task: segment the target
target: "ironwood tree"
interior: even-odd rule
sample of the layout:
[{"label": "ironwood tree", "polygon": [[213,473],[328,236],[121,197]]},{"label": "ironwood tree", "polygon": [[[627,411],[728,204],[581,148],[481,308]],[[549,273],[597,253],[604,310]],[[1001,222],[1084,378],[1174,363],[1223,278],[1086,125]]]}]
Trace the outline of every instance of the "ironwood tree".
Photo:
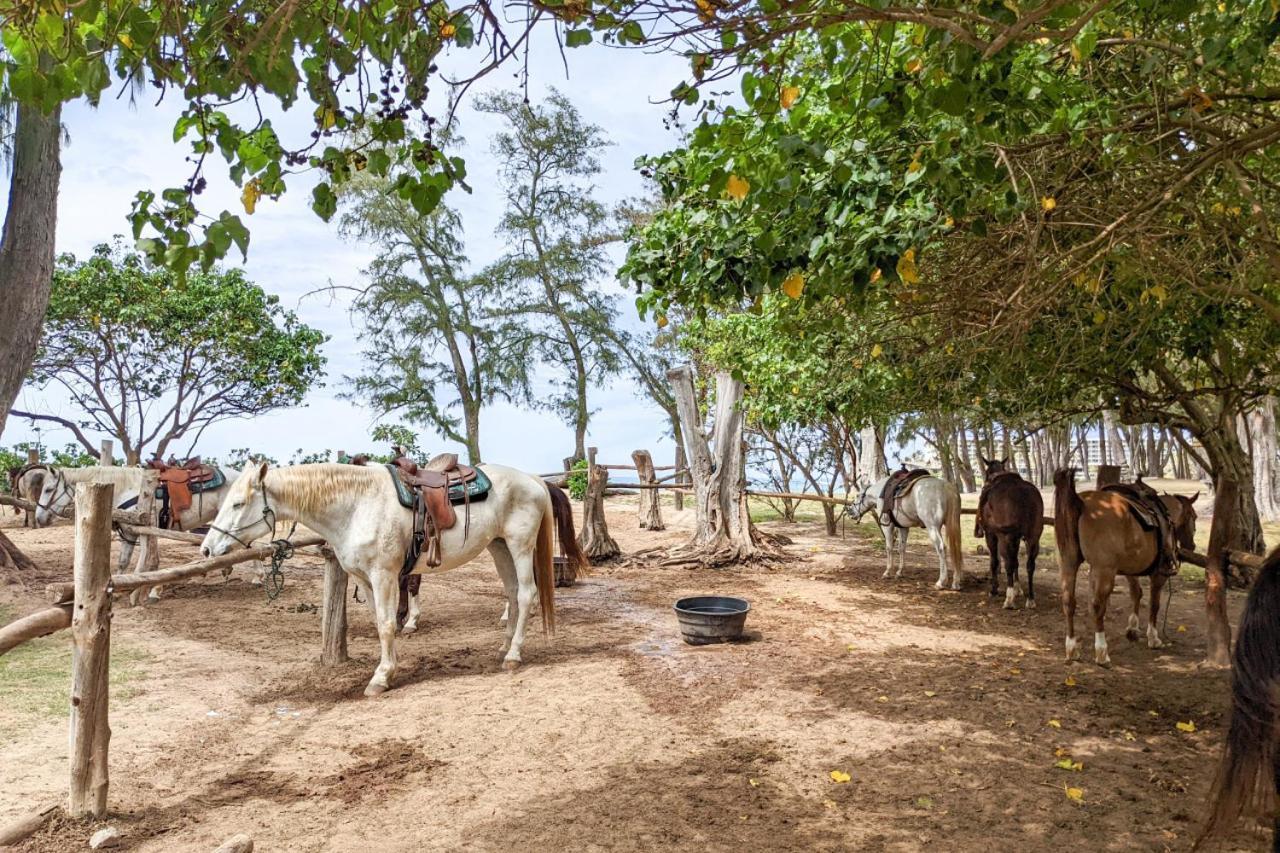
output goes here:
[{"label": "ironwood tree", "polygon": [[13,412],[24,417],[53,422],[69,429],[89,454],[99,453],[88,433],[103,433],[117,440],[128,464],[137,464],[149,449],[161,456],[174,451],[179,441],[193,446],[207,426],[230,418],[251,417],[298,404],[323,374],[324,359],[319,350],[327,336],[305,325],[237,270],[194,271],[181,282],[165,268],[148,268],[140,255],[103,244],[83,262],[64,254],[55,269],[45,329],[29,379],[36,388],[55,386],[67,395],[80,413],[76,419],[38,412]]}]

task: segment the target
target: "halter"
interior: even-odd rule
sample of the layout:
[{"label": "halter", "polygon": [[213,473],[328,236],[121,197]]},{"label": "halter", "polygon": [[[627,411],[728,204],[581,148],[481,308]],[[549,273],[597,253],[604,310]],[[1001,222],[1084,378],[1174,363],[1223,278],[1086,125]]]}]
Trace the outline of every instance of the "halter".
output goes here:
[{"label": "halter", "polygon": [[59,469],[54,468],[50,465],[50,469],[58,485],[59,491],[52,497],[49,504],[42,504],[37,500],[34,505],[39,509],[45,510],[56,515],[62,514],[53,508],[53,503],[65,495],[74,501],[74,494],[70,487],[68,482]]},{"label": "halter", "polygon": [[251,540],[247,541],[239,537],[236,533],[254,528],[259,524],[265,524],[274,536],[276,525],[276,513],[271,507],[267,499],[268,495],[264,484],[262,489],[264,509],[260,518],[248,524],[228,529],[221,528],[213,524],[208,525],[209,529],[219,532],[231,538],[246,549],[251,547]]}]

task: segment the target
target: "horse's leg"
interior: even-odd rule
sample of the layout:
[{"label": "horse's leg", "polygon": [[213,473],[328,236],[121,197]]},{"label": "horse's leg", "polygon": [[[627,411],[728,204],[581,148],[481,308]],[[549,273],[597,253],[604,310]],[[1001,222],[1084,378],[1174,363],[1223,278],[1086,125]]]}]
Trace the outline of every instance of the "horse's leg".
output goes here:
[{"label": "horse's leg", "polygon": [[505,633],[499,656],[503,660],[510,648],[517,621],[509,617],[512,612],[518,610],[518,587],[516,567],[510,551],[503,540],[496,539],[487,546],[504,587],[506,602],[501,622],[505,625]]},{"label": "horse's leg", "polygon": [[516,598],[517,614],[513,630],[509,623],[508,631],[511,635],[510,647],[504,659],[503,666],[510,671],[518,668],[522,661],[522,648],[529,615],[537,599],[538,594],[535,582],[534,565],[535,543],[532,536],[525,547],[514,549],[508,544],[515,566],[517,586]]},{"label": "horse's leg", "polygon": [[1111,662],[1109,655],[1105,631],[1105,617],[1115,580],[1114,569],[1097,567],[1091,564],[1090,571],[1093,588],[1092,610],[1094,619],[1095,635],[1095,660],[1098,665],[1109,666]]},{"label": "horse's leg", "polygon": [[1036,568],[1036,562],[1040,547],[1038,539],[1034,540],[1028,539],[1027,544],[1028,554],[1026,567],[1027,583],[1025,608],[1030,609],[1035,609],[1036,605],[1034,593],[1034,576]]},{"label": "horse's leg", "polygon": [[[132,558],[135,546],[135,543],[122,538],[121,539],[120,551],[118,563],[118,569],[122,574],[126,571]],[[144,571],[141,567],[137,571]]]},{"label": "horse's leg", "polygon": [[895,545],[895,529],[890,525],[881,525],[881,531],[885,542],[886,556],[886,568],[882,577],[887,579],[892,577]]},{"label": "horse's leg", "polygon": [[1015,609],[1020,588],[1018,559],[1020,539],[1016,534],[1009,534],[1002,538],[1000,545],[1000,557],[1004,565],[1006,573],[1006,592],[1004,609]]},{"label": "horse's leg", "polygon": [[930,527],[926,525],[926,530],[939,560],[939,575],[935,587],[940,590],[946,588],[948,570],[946,560],[944,539],[940,526]]},{"label": "horse's leg", "polygon": [[399,587],[399,580],[395,571],[375,570],[369,579],[371,598],[381,650],[380,662],[364,692],[366,696],[376,696],[388,689],[397,667],[397,662],[394,644],[397,626],[397,614]]},{"label": "horse's leg", "polygon": [[401,634],[412,634],[418,629],[418,621],[420,614],[419,596],[421,580],[421,575],[415,575],[416,583],[411,580],[408,592],[408,611],[405,622],[401,630]]},{"label": "horse's leg", "polygon": [[985,537],[987,549],[990,556],[990,595],[993,599],[998,596],[999,544],[997,536],[993,533],[987,532]]},{"label": "horse's leg", "polygon": [[1161,604],[1161,591],[1168,578],[1158,572],[1151,576],[1151,601],[1149,607],[1149,619],[1147,629],[1147,644],[1150,649],[1158,649],[1163,647],[1164,643],[1160,635],[1159,626],[1159,619]]},{"label": "horse's leg", "polygon": [[1131,612],[1128,619],[1126,638],[1132,642],[1136,641],[1141,637],[1139,616],[1142,597],[1142,591],[1138,577],[1128,576],[1127,580],[1129,588],[1131,601]]},{"label": "horse's leg", "polygon": [[1074,619],[1076,607],[1076,585],[1079,562],[1071,565],[1064,560],[1060,564],[1060,579],[1063,614],[1066,622],[1065,652],[1067,661],[1075,660],[1078,655],[1077,640],[1074,633]]},{"label": "horse's leg", "polygon": [[898,567],[895,577],[901,579],[905,567],[909,530],[905,528],[897,530],[899,546],[898,547],[899,552]]}]

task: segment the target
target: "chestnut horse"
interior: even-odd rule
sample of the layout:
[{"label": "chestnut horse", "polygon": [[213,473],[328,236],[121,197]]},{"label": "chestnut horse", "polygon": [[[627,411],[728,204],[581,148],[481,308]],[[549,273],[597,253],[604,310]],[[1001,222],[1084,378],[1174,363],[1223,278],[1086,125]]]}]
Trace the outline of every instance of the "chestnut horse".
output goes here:
[{"label": "chestnut horse", "polygon": [[1207,839],[1225,834],[1237,820],[1247,812],[1273,818],[1273,849],[1280,852],[1280,818],[1276,817],[1276,793],[1280,783],[1280,755],[1278,751],[1280,708],[1276,698],[1280,693],[1280,548],[1276,548],[1264,561],[1241,614],[1233,657],[1231,717],[1224,750],[1209,798],[1210,816],[1195,845],[1199,850]]},{"label": "chestnut horse", "polygon": [[1034,575],[1043,527],[1044,505],[1039,489],[1008,468],[1009,459],[988,460],[978,454],[984,468],[985,484],[980,498],[975,535],[984,536],[990,557],[991,586],[990,596],[998,596],[998,565],[1003,561],[1007,578],[1004,608],[1013,610],[1021,584],[1017,573],[1020,541],[1026,542],[1027,553],[1025,597],[1027,609],[1035,609]]},{"label": "chestnut horse", "polygon": [[[1095,661],[1100,665],[1110,665],[1104,624],[1107,607],[1117,575],[1127,576],[1132,604],[1126,635],[1131,642],[1139,639],[1139,613],[1142,595],[1139,579],[1144,575],[1150,575],[1151,595],[1147,631],[1148,647],[1154,649],[1164,646],[1158,628],[1160,593],[1167,578],[1158,569],[1152,570],[1159,554],[1158,531],[1145,529],[1131,513],[1127,499],[1113,491],[1088,491],[1077,494],[1075,487],[1075,469],[1067,468],[1055,472],[1055,537],[1059,559],[1063,609],[1067,627],[1065,650],[1068,661],[1077,657],[1077,642],[1074,634],[1075,592],[1077,572],[1083,561],[1089,564],[1092,589],[1092,608],[1095,630]],[[1180,547],[1193,550],[1196,516],[1193,506],[1195,497],[1160,495]]]}]

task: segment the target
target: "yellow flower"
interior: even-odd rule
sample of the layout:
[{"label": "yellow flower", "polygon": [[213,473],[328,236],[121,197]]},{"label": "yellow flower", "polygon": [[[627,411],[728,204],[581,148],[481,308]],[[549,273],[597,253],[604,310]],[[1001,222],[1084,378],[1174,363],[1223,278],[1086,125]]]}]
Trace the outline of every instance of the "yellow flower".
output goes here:
[{"label": "yellow flower", "polygon": [[1051,196],[1046,196],[1041,199],[1041,206],[1044,211],[1047,212],[1053,211],[1056,207],[1056,199]]},{"label": "yellow flower", "polygon": [[451,22],[446,22],[440,26],[440,33],[443,38],[452,38],[456,33],[456,26]]},{"label": "yellow flower", "polygon": [[750,185],[748,181],[735,175],[730,175],[726,184],[725,191],[730,197],[737,201],[742,201],[746,196],[750,189]]},{"label": "yellow flower", "polygon": [[780,98],[780,104],[783,109],[790,109],[795,103],[799,96],[800,92],[799,88],[795,86],[784,86],[781,91]]},{"label": "yellow flower", "polygon": [[878,343],[873,346],[871,350],[871,354],[873,358],[879,358],[883,353],[883,347]]},{"label": "yellow flower", "polygon": [[790,298],[795,299],[800,297],[805,285],[805,279],[802,273],[797,271],[792,273],[786,277],[781,286],[782,291]]}]

